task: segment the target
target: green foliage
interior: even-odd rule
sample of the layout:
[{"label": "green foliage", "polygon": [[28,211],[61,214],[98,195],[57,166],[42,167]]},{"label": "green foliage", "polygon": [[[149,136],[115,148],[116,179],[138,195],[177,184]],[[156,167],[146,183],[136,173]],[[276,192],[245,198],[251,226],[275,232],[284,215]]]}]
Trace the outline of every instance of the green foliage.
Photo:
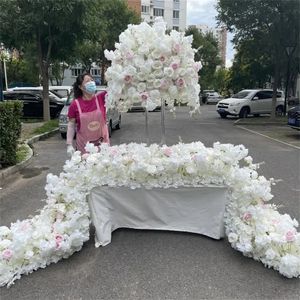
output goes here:
[{"label": "green foliage", "polygon": [[195,56],[195,60],[201,61],[203,65],[202,69],[199,71],[200,77],[200,84],[202,90],[209,89],[215,89],[214,82],[214,76],[217,66],[221,64],[221,60],[218,56],[219,52],[218,51],[218,43],[216,39],[211,32],[204,34],[198,29],[194,26],[190,26],[185,32],[185,36],[193,35],[193,40],[192,47],[198,50]]},{"label": "green foliage", "polygon": [[5,166],[14,165],[17,161],[16,151],[17,151],[18,138],[20,137],[21,131],[22,102],[16,101],[11,102],[0,102],[0,165]]},{"label": "green foliage", "polygon": [[29,153],[29,146],[28,146],[24,144],[21,145],[17,147],[16,158],[17,163],[19,163],[25,160]]},{"label": "green foliage", "polygon": [[21,82],[28,83],[34,86],[39,84],[38,72],[38,68],[36,64],[26,58],[25,57],[23,58],[13,59],[9,61],[6,63],[7,71],[7,77],[9,81],[8,84],[16,82]]},{"label": "green foliage", "polygon": [[[262,87],[264,83],[272,77],[274,80],[274,89],[281,84],[282,78],[286,77],[288,61],[291,58],[291,78],[296,78],[299,71],[299,23],[300,7],[299,0],[218,0],[217,8],[219,21],[227,26],[228,30],[234,33],[234,41],[237,50],[237,54],[230,72],[232,76],[229,84],[233,89],[237,90],[243,87]],[[286,46],[292,46],[293,52],[290,58],[286,55]]]},{"label": "green foliage", "polygon": [[51,63],[57,60],[63,61],[73,54],[75,44],[79,39],[83,38],[84,22],[87,5],[90,5],[88,0],[0,0],[0,39],[7,47],[16,48],[22,51],[26,50],[29,44],[38,64],[40,76],[43,87],[44,111],[44,120],[50,120],[49,97],[48,91],[49,85],[49,68]]},{"label": "green foliage", "polygon": [[101,81],[104,82],[104,75],[105,67],[109,65],[104,55],[104,49],[113,50],[116,42],[118,42],[119,35],[127,28],[128,24],[138,24],[140,21],[140,17],[132,10],[127,7],[126,1],[122,0],[116,0],[112,1],[104,0],[94,0],[89,2],[89,14],[84,21],[86,29],[84,36],[85,38],[83,42],[77,43],[77,49],[76,54],[77,62],[82,63],[86,70],[90,70],[92,62],[96,62],[103,67],[102,68]]}]

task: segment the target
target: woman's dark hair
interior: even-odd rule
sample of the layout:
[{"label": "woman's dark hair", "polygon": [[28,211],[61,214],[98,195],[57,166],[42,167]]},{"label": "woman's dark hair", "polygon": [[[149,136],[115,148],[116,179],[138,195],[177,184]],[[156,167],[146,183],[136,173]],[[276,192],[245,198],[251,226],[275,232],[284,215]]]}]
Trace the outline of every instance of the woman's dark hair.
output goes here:
[{"label": "woman's dark hair", "polygon": [[83,96],[82,90],[81,90],[79,86],[81,85],[83,81],[85,76],[89,76],[89,77],[93,78],[91,74],[86,72],[77,76],[76,80],[73,85],[74,94],[74,98],[76,99]]}]

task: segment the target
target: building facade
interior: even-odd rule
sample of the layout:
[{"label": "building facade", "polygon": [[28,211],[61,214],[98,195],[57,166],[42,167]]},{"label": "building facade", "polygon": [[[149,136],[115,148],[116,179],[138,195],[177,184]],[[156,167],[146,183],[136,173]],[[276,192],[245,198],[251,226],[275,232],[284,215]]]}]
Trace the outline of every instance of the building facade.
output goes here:
[{"label": "building facade", "polygon": [[141,0],[127,0],[128,7],[135,11],[138,15],[141,15]]},{"label": "building facade", "polygon": [[167,29],[174,29],[180,31],[185,31],[186,27],[187,4],[187,0],[141,0],[141,16],[142,20],[148,23],[152,23],[156,17],[160,16],[164,19],[167,24]]}]

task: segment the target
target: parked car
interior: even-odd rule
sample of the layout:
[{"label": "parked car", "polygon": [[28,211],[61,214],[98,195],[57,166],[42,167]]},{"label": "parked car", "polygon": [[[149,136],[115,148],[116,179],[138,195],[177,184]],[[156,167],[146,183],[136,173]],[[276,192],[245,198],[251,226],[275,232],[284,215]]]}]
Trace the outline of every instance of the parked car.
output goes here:
[{"label": "parked car", "polygon": [[288,110],[288,126],[295,129],[300,130],[300,105],[298,105],[293,107]]},{"label": "parked car", "polygon": [[[10,88],[9,91],[30,91],[28,92],[35,91],[43,91],[43,87],[42,86],[39,86],[35,87],[18,87]],[[60,102],[63,106],[66,99],[62,98],[64,97],[62,96],[53,90],[50,90],[50,86],[49,89],[49,97],[55,98],[57,102]]]},{"label": "parked car", "polygon": [[206,103],[208,104],[215,103],[219,102],[222,98],[219,93],[218,93],[214,91],[206,93]]},{"label": "parked car", "polygon": [[72,86],[49,86],[49,90],[52,91],[53,91],[58,94],[63,98],[67,99],[70,94],[72,90]]},{"label": "parked car", "polygon": [[[67,131],[68,117],[67,117],[70,104],[71,104],[74,99],[74,95],[73,90],[72,90],[60,114],[59,119],[59,130],[63,139],[66,139]],[[109,131],[109,136],[111,136],[113,128],[114,129],[120,129],[121,127],[121,115],[119,111],[115,109],[108,109],[106,113],[106,118]],[[97,92],[103,91],[107,88],[105,87],[97,87]]]},{"label": "parked car", "polygon": [[[13,91],[7,91],[3,93],[4,101],[14,101],[18,100],[23,102],[23,117],[34,118],[43,118],[43,102],[42,91],[36,90],[30,90],[26,91],[18,90]],[[57,98],[49,94],[50,114],[51,118],[54,118],[58,117],[64,105],[59,101],[57,101]]]},{"label": "parked car", "polygon": [[[250,114],[257,116],[260,114],[270,114],[272,110],[272,99],[273,91],[270,89],[246,89],[248,90],[243,90],[234,95],[230,98],[225,99],[218,102],[216,106],[216,110],[222,118],[226,118],[227,115],[239,116],[241,118],[246,118]],[[283,112],[284,108],[284,93],[281,91],[277,91],[276,113],[280,116]]]}]

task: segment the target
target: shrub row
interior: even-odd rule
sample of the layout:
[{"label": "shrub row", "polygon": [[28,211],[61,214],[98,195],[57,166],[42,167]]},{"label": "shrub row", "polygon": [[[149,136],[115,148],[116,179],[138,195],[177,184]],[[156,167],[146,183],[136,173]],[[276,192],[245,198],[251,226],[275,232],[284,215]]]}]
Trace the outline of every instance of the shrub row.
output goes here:
[{"label": "shrub row", "polygon": [[21,119],[22,113],[23,103],[18,101],[9,101],[5,102],[0,102],[0,166],[4,167],[16,164],[16,153],[18,144],[18,140],[20,136],[21,132]]}]

